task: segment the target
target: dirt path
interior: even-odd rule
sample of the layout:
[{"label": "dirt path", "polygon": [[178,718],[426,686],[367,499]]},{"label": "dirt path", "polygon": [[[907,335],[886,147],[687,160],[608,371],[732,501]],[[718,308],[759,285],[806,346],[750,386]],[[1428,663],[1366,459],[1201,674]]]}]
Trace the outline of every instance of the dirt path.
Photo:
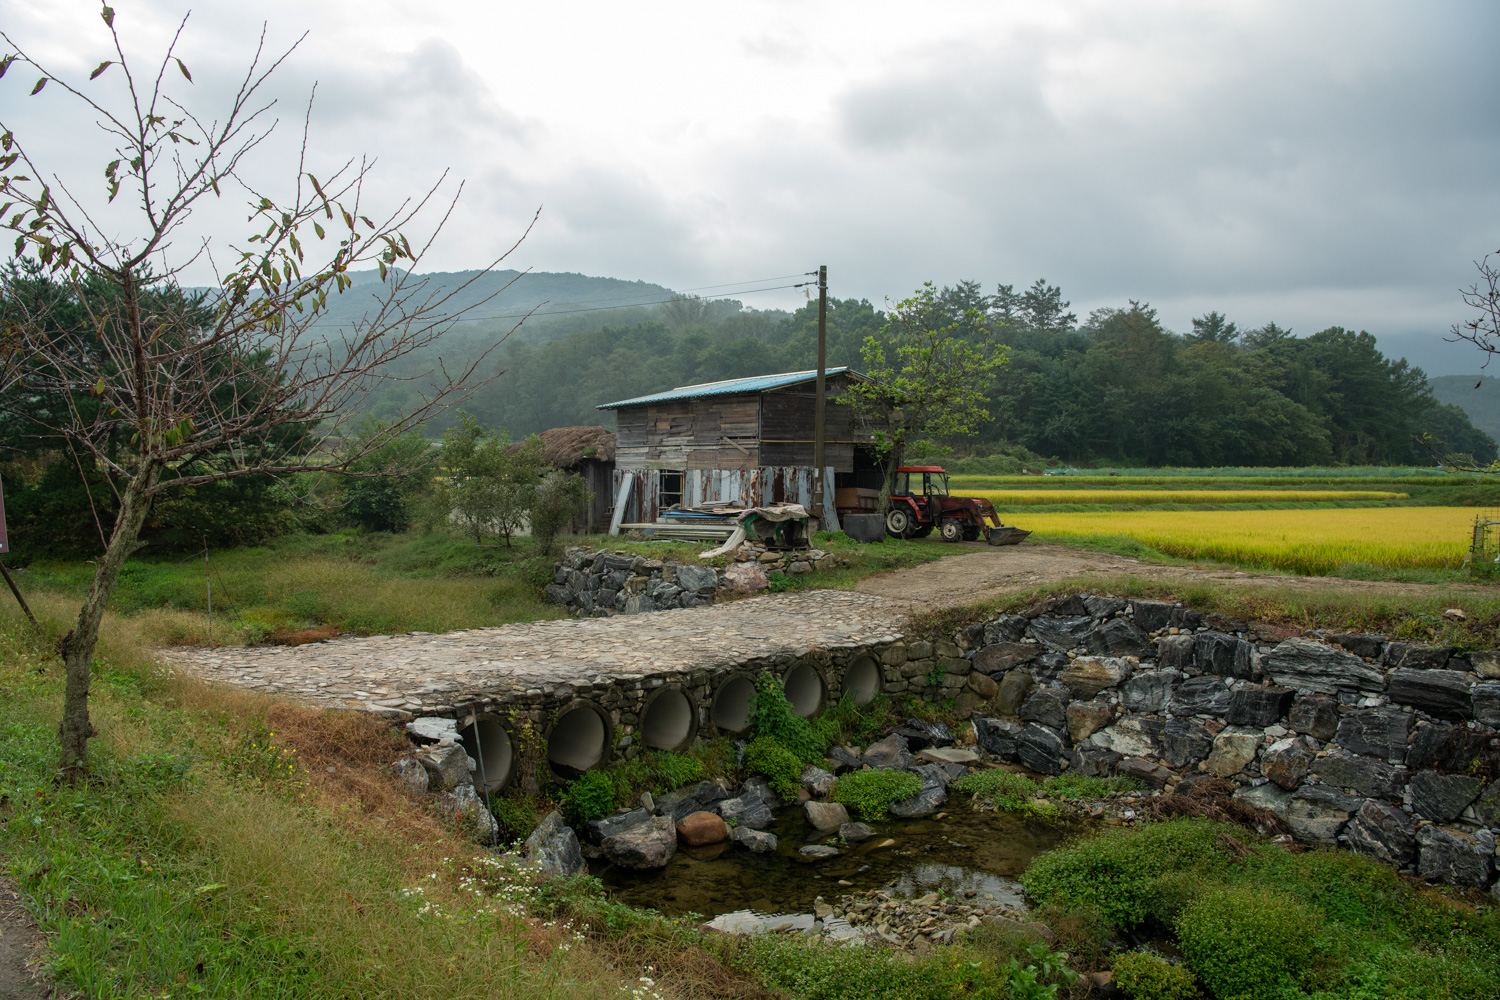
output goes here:
[{"label": "dirt path", "polygon": [[1274,586],[1311,592],[1341,590],[1416,596],[1446,590],[1495,595],[1494,588],[1381,581],[1361,581],[1329,577],[1305,577],[1213,567],[1161,565],[1124,556],[1059,545],[1025,542],[1017,546],[992,548],[981,544],[952,546],[960,551],[938,561],[869,577],[856,584],[857,591],[911,602],[921,608],[966,604],[1079,577],[1130,576],[1165,582],[1209,582],[1247,586]]},{"label": "dirt path", "polygon": [[19,902],[19,895],[14,884],[7,879],[0,879],[0,1000],[43,1000],[54,996],[53,990],[32,977],[28,964],[36,957],[42,943],[42,937]]}]

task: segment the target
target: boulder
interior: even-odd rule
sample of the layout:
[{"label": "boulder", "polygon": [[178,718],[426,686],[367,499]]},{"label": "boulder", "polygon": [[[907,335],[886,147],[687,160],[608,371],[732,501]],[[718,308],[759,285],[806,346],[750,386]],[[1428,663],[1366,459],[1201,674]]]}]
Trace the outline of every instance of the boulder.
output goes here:
[{"label": "boulder", "polygon": [[966,685],[979,701],[985,701],[994,697],[998,692],[999,687],[996,681],[985,674],[975,670],[968,675]]},{"label": "boulder", "polygon": [[1500,829],[1500,779],[1490,783],[1481,793],[1474,804],[1475,811],[1480,821],[1491,828]]},{"label": "boulder", "polygon": [[849,822],[849,816],[845,806],[839,803],[808,801],[803,804],[804,815],[809,825],[824,834],[831,833]]},{"label": "boulder", "polygon": [[1137,625],[1148,632],[1154,632],[1170,626],[1175,612],[1179,610],[1174,604],[1168,603],[1135,600],[1132,605],[1132,615]]},{"label": "boulder", "polygon": [[1294,793],[1289,803],[1287,821],[1297,839],[1327,846],[1335,846],[1338,834],[1348,820],[1363,804],[1362,800],[1350,797],[1322,786],[1307,784]]},{"label": "boulder", "polygon": [[392,764],[392,770],[398,786],[409,794],[420,795],[429,791],[430,785],[429,773],[421,761],[411,755],[399,759]]},{"label": "boulder", "polygon": [[1166,725],[1158,720],[1135,716],[1128,716],[1089,736],[1090,743],[1124,756],[1151,757],[1158,756]]},{"label": "boulder", "polygon": [[1329,633],[1323,636],[1329,642],[1339,646],[1359,657],[1378,660],[1383,652],[1386,640],[1383,636],[1367,634]]},{"label": "boulder", "polygon": [[1386,707],[1377,709],[1351,712],[1341,716],[1334,742],[1352,752],[1384,759],[1393,764],[1402,763],[1406,758],[1408,732],[1411,721],[1410,714],[1400,709]]},{"label": "boulder", "polygon": [[912,760],[907,741],[900,735],[893,733],[868,747],[862,757],[862,761],[865,766],[878,769],[903,768],[909,766]]},{"label": "boulder", "polygon": [[1423,669],[1399,668],[1393,671],[1388,681],[1387,692],[1393,702],[1410,705],[1437,717],[1452,720],[1468,719],[1474,717],[1471,690],[1472,674],[1442,669]]},{"label": "boulder", "polygon": [[1338,701],[1334,698],[1326,695],[1310,694],[1295,699],[1288,713],[1288,726],[1293,730],[1326,742],[1334,738],[1339,722]]},{"label": "boulder", "polygon": [[1480,651],[1469,654],[1469,659],[1473,669],[1480,678],[1500,680],[1500,651]]},{"label": "boulder", "polygon": [[451,791],[463,785],[473,786],[472,774],[477,765],[467,754],[461,745],[438,745],[421,749],[416,758],[429,773],[431,788],[436,791]]},{"label": "boulder", "polygon": [[1345,651],[1303,638],[1291,638],[1280,643],[1263,658],[1262,668],[1267,676],[1279,685],[1300,691],[1333,694],[1341,690],[1381,691],[1384,683],[1384,675],[1380,669]]},{"label": "boulder", "polygon": [[1289,811],[1292,795],[1273,782],[1260,785],[1241,787],[1233,793],[1232,798],[1255,808],[1265,810],[1271,813],[1284,823],[1288,821]]},{"label": "boulder", "polygon": [[832,789],[834,782],[834,774],[813,765],[808,765],[801,774],[799,780],[801,786],[807,789],[813,796],[826,797]]},{"label": "boulder", "polygon": [[652,818],[647,822],[604,838],[600,846],[605,858],[622,867],[639,870],[648,870],[664,867],[675,854],[677,847],[677,828],[670,818],[662,816]]},{"label": "boulder", "polygon": [[1034,681],[1030,672],[1022,667],[1010,671],[1003,676],[998,685],[997,693],[993,701],[995,709],[1005,715],[1017,715],[1021,706],[1033,687]]},{"label": "boulder", "polygon": [[1048,651],[1043,653],[1027,666],[1035,681],[1039,684],[1047,685],[1054,684],[1070,662],[1066,654],[1061,651]]},{"label": "boulder", "polygon": [[1074,702],[1066,707],[1066,727],[1070,736],[1075,743],[1084,741],[1094,733],[1107,726],[1113,721],[1115,713],[1114,707],[1106,702]]},{"label": "boulder", "polygon": [[757,562],[733,562],[725,570],[725,584],[728,590],[741,593],[752,593],[768,589],[770,585],[769,577],[766,569]]},{"label": "boulder", "polygon": [[575,594],[566,587],[555,583],[550,583],[543,587],[544,600],[548,603],[556,605],[567,605]]},{"label": "boulder", "polygon": [[917,793],[911,797],[891,804],[888,808],[891,814],[900,818],[912,818],[930,815],[938,810],[947,800],[946,790],[941,782],[929,782]]},{"label": "boulder", "polygon": [[[902,728],[902,735],[907,738],[910,750],[914,751],[929,747],[944,747],[953,745],[956,741],[951,729],[945,724],[941,722],[908,718]],[[922,746],[918,746],[912,733],[919,734],[924,742]]]},{"label": "boulder", "polygon": [[1022,705],[1018,714],[1023,721],[1037,723],[1059,730],[1066,727],[1066,709],[1070,699],[1068,690],[1061,688],[1038,688],[1033,691]]},{"label": "boulder", "polygon": [[1093,631],[1095,624],[1091,616],[1084,615],[1067,617],[1042,616],[1032,620],[1029,627],[1030,634],[1046,647],[1055,650],[1064,651],[1074,649],[1085,641],[1089,633]]},{"label": "boulder", "polygon": [[670,816],[675,823],[691,813],[702,810],[713,811],[710,807],[728,797],[728,792],[715,781],[702,781],[664,794],[654,800],[655,812],[661,815]]},{"label": "boulder", "polygon": [[1286,790],[1294,790],[1302,784],[1320,748],[1316,741],[1304,736],[1282,739],[1272,744],[1264,753],[1261,763],[1261,773]]},{"label": "boulder", "polygon": [[689,846],[702,846],[720,843],[727,839],[728,829],[723,819],[712,812],[700,811],[689,814],[675,824],[677,834],[683,843]]},{"label": "boulder", "polygon": [[1407,751],[1406,762],[1411,769],[1436,769],[1454,772],[1467,772],[1476,761],[1487,756],[1493,736],[1469,729],[1465,726],[1439,723],[1418,726]]},{"label": "boulder", "polygon": [[1068,617],[1085,616],[1093,616],[1086,599],[1088,595],[1082,594],[1072,594],[1060,599],[1052,599],[1052,603],[1043,605],[1051,615]]},{"label": "boulder", "polygon": [[[583,827],[586,837],[593,843],[600,843],[605,838],[643,824],[651,819],[651,813],[643,808],[638,808],[629,811],[589,821]],[[696,808],[687,811],[693,812]],[[673,822],[677,821],[675,816]]]},{"label": "boulder", "polygon": [[800,848],[798,853],[805,857],[816,859],[823,859],[837,856],[839,853],[838,849],[827,845],[807,845]]},{"label": "boulder", "polygon": [[1220,676],[1247,679],[1252,677],[1251,644],[1232,636],[1212,630],[1195,635],[1194,666],[1202,673]]},{"label": "boulder", "polygon": [[587,868],[576,833],[566,823],[559,811],[553,811],[546,816],[524,843],[521,853],[525,863],[549,875],[570,876],[586,873]]},{"label": "boulder", "polygon": [[1488,885],[1493,868],[1495,845],[1493,835],[1487,831],[1476,832],[1454,827],[1427,825],[1418,829],[1418,874],[1427,880],[1468,887],[1483,887]]},{"label": "boulder", "polygon": [[1158,714],[1166,711],[1175,688],[1185,680],[1185,675],[1176,669],[1161,669],[1150,671],[1137,671],[1118,685],[1120,703],[1127,711],[1139,713]]},{"label": "boulder", "polygon": [[1005,641],[982,647],[975,654],[971,662],[975,670],[992,676],[1006,672],[1031,661],[1043,652],[1043,647],[1037,644]]},{"label": "boulder", "polygon": [[1065,757],[1069,763],[1069,769],[1083,776],[1106,777],[1113,775],[1117,764],[1123,759],[1123,755],[1089,743],[1084,743],[1074,750],[1065,752]]},{"label": "boulder", "polygon": [[441,795],[439,801],[456,821],[473,832],[474,837],[479,843],[490,844],[495,842],[499,834],[499,824],[485,802],[478,795],[472,783],[465,783]]},{"label": "boulder", "polygon": [[1044,725],[1029,723],[1017,738],[1017,756],[1021,763],[1039,773],[1052,775],[1060,773],[1064,744],[1061,736],[1054,730]]},{"label": "boulder", "polygon": [[1007,761],[1015,761],[1019,747],[1018,739],[1024,727],[1019,724],[1005,720],[983,717],[976,717],[971,721],[974,727],[976,742],[987,752]]},{"label": "boulder", "polygon": [[1118,774],[1141,781],[1150,787],[1159,789],[1164,787],[1176,777],[1172,772],[1146,759],[1137,757],[1124,757],[1115,765]]},{"label": "boulder", "polygon": [[986,646],[1005,642],[1018,643],[1025,635],[1030,622],[1022,615],[1002,615],[986,623],[983,628],[983,640]]},{"label": "boulder", "polygon": [[744,798],[757,797],[770,809],[774,811],[786,804],[770,787],[769,782],[764,776],[755,775],[745,780],[740,791],[740,797]]},{"label": "boulder", "polygon": [[459,740],[456,719],[441,717],[418,717],[407,723],[404,728],[413,741],[420,746],[439,743],[446,740],[451,744],[457,744]]},{"label": "boulder", "polygon": [[1456,650],[1450,647],[1437,647],[1420,644],[1401,642],[1390,642],[1385,647],[1383,661],[1387,667],[1423,670],[1424,669],[1443,669]]},{"label": "boulder", "polygon": [[841,839],[850,844],[861,843],[872,838],[874,834],[873,829],[867,824],[860,822],[848,822],[841,825],[838,832]]},{"label": "boulder", "polygon": [[756,794],[744,794],[739,797],[725,800],[719,804],[719,813],[726,822],[732,822],[738,827],[746,827],[754,829],[763,829],[771,825],[773,817],[770,807]]},{"label": "boulder", "polygon": [[1161,739],[1161,757],[1173,768],[1185,768],[1195,766],[1209,755],[1213,746],[1213,736],[1203,726],[1185,719],[1171,719],[1164,724]]},{"label": "boulder", "polygon": [[1288,689],[1266,686],[1242,685],[1232,691],[1226,721],[1231,725],[1249,726],[1263,729],[1279,722],[1289,712],[1295,693]]},{"label": "boulder", "polygon": [[1231,727],[1221,732],[1214,738],[1213,747],[1205,765],[1208,772],[1218,777],[1229,777],[1238,773],[1254,759],[1262,737],[1260,732]]},{"label": "boulder", "polygon": [[1431,771],[1418,771],[1410,779],[1411,805],[1419,816],[1440,823],[1447,823],[1457,819],[1479,795],[1484,786],[1483,779],[1467,775],[1446,775]]},{"label": "boulder", "polygon": [[623,614],[631,615],[651,612],[657,610],[656,604],[650,597],[643,594],[633,594],[628,596],[622,609]]},{"label": "boulder", "polygon": [[1321,782],[1333,788],[1344,789],[1361,796],[1395,800],[1400,800],[1407,776],[1406,769],[1392,766],[1378,759],[1354,754],[1338,746],[1330,746],[1325,753],[1314,761],[1310,771]]},{"label": "boulder", "polygon": [[1159,667],[1182,670],[1194,667],[1194,654],[1196,647],[1196,640],[1193,634],[1163,636],[1157,642],[1157,658]]},{"label": "boulder", "polygon": [[859,770],[863,765],[861,759],[848,748],[841,746],[832,746],[825,755],[825,759],[830,765],[830,769],[835,776],[851,770]]},{"label": "boulder", "polygon": [[755,853],[774,853],[778,845],[778,838],[773,834],[745,826],[737,826],[731,830],[730,835],[731,841]]},{"label": "boulder", "polygon": [[1403,811],[1387,803],[1371,798],[1363,804],[1346,830],[1349,846],[1355,851],[1399,868],[1407,868],[1416,860],[1417,849],[1415,821]]},{"label": "boulder", "polygon": [[858,542],[867,543],[883,542],[886,532],[883,516],[877,513],[871,514],[840,514],[840,525],[846,535]]},{"label": "boulder", "polygon": [[916,755],[917,759],[925,763],[943,765],[958,765],[962,771],[964,766],[975,763],[980,759],[978,754],[970,750],[954,747],[930,747],[921,751]]},{"label": "boulder", "polygon": [[1474,686],[1472,696],[1473,717],[1478,723],[1494,728],[1500,728],[1500,681],[1482,681]]},{"label": "boulder", "polygon": [[1130,603],[1123,599],[1094,595],[1081,595],[1082,602],[1087,612],[1092,616],[1099,619],[1107,618],[1125,611]]},{"label": "boulder", "polygon": [[1133,658],[1079,656],[1061,673],[1060,680],[1076,700],[1093,698],[1101,690],[1114,687],[1129,676],[1136,662]]},{"label": "boulder", "polygon": [[1153,655],[1155,650],[1148,636],[1127,618],[1113,618],[1099,626],[1089,633],[1086,642],[1087,648],[1095,654],[1108,657],[1148,657]]},{"label": "boulder", "polygon": [[1177,717],[1204,714],[1222,717],[1227,712],[1232,692],[1218,676],[1201,676],[1189,678],[1176,687],[1168,706],[1169,712]]}]

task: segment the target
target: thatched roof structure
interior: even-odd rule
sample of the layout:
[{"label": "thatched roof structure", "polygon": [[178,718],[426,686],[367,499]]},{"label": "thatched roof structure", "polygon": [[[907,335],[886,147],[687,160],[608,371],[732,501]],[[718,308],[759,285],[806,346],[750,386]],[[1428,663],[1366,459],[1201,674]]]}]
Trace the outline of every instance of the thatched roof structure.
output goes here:
[{"label": "thatched roof structure", "polygon": [[610,463],[615,459],[616,435],[604,427],[596,426],[573,426],[545,430],[539,434],[544,446],[543,458],[547,464],[561,468],[572,468],[587,459]]}]

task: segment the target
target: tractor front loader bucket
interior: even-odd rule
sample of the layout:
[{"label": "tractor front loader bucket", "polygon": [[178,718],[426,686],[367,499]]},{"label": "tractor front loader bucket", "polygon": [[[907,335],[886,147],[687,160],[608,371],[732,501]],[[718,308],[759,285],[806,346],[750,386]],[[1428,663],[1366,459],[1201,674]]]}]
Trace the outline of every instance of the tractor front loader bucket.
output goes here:
[{"label": "tractor front loader bucket", "polygon": [[1008,545],[1017,545],[1027,537],[1032,532],[1012,526],[1004,526],[988,529],[987,536],[988,543],[993,546]]}]

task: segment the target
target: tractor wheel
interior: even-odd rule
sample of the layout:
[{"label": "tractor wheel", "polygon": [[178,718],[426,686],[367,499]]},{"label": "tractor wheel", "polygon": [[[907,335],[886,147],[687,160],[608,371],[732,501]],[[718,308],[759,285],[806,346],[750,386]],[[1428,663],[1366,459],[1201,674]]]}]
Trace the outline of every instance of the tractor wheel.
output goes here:
[{"label": "tractor wheel", "polygon": [[900,507],[894,507],[886,514],[886,527],[889,534],[898,538],[910,538],[914,531],[913,518],[910,511]]},{"label": "tractor wheel", "polygon": [[911,537],[916,538],[925,538],[931,535],[934,527],[932,524],[918,525],[913,529]]},{"label": "tractor wheel", "polygon": [[944,542],[959,542],[963,540],[964,536],[963,526],[961,522],[951,519],[947,519],[942,522],[941,529],[941,536]]},{"label": "tractor wheel", "polygon": [[977,541],[980,537],[981,533],[981,529],[978,525],[971,523],[966,523],[963,528],[963,540],[967,542]]}]

